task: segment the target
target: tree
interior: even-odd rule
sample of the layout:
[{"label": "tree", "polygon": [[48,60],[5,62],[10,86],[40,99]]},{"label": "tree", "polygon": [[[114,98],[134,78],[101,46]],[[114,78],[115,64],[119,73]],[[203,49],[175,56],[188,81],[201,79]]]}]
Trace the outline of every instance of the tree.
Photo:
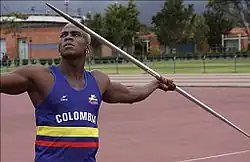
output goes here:
[{"label": "tree", "polygon": [[125,29],[126,24],[124,23],[126,23],[125,18],[126,20],[125,14],[126,16],[126,8],[125,8],[120,4],[115,3],[108,6],[105,10],[105,30],[104,28],[105,35],[108,40],[114,44],[118,46],[121,44],[122,38],[126,33],[126,27]]},{"label": "tree", "polygon": [[[89,28],[97,33],[102,36],[104,36],[104,18],[100,13],[96,13],[92,15],[91,13],[87,13],[86,17],[86,21],[81,23],[83,23],[86,24]],[[96,51],[100,50],[101,42],[97,39],[94,37],[92,37],[91,44],[93,48],[95,53],[96,53]]]},{"label": "tree", "polygon": [[140,24],[138,18],[139,12],[136,7],[134,1],[130,0],[127,7],[126,6],[119,3],[115,3],[108,6],[105,10],[105,18],[104,25],[105,23],[105,28],[104,32],[107,39],[114,44],[122,48],[123,50],[123,47],[132,45],[134,36],[138,30],[140,26]]},{"label": "tree", "polygon": [[194,19],[192,23],[192,27],[190,31],[191,34],[192,32],[191,40],[197,44],[198,45],[200,45],[206,42],[207,41],[207,37],[210,30],[209,26],[206,24],[206,20],[205,20],[204,16],[200,15],[197,15]]},{"label": "tree", "polygon": [[130,46],[134,44],[133,40],[137,38],[135,38],[137,32],[138,32],[141,26],[141,25],[138,19],[139,13],[138,9],[137,8],[134,0],[129,0],[128,5],[126,10],[127,14],[127,16],[126,21],[127,21],[126,25],[127,29],[127,33],[124,37],[123,40],[124,40],[123,44],[126,46]]},{"label": "tree", "polygon": [[225,33],[226,31],[230,31],[233,27],[234,23],[234,20],[230,19],[229,19],[226,17],[224,12],[220,11],[215,9],[213,5],[210,4],[206,6],[206,10],[203,14],[206,23],[209,27],[210,30],[209,31],[207,36],[208,38],[208,43],[211,47],[212,46],[216,44],[221,44],[221,35]]},{"label": "tree", "polygon": [[12,33],[13,38],[14,37],[17,37],[20,32],[21,34],[21,30],[24,24],[20,22],[17,22],[14,20],[19,19],[24,20],[28,18],[28,16],[24,14],[20,13],[10,12],[12,13],[7,14],[5,19],[3,19],[1,23],[1,27],[5,28],[5,30],[4,34],[8,34]]},{"label": "tree", "polygon": [[185,40],[189,37],[189,33],[187,30],[189,26],[190,28],[190,24],[193,19],[195,15],[194,12],[193,5],[188,5],[188,7],[185,7],[183,0],[166,0],[162,9],[157,14],[152,17],[152,25],[153,23],[155,33],[157,36],[158,41],[165,46],[165,51],[167,46],[171,48],[175,45]]},{"label": "tree", "polygon": [[214,10],[222,12],[229,18],[234,19],[237,23],[239,25],[246,28],[245,29],[245,30],[249,37],[250,35],[250,28],[249,30],[250,24],[250,1],[248,0],[219,0],[221,1],[210,0],[208,4],[214,8]]},{"label": "tree", "polygon": [[147,34],[149,34],[153,31],[149,28],[151,27],[149,27],[145,24],[140,24],[139,30],[139,34],[146,35]]},{"label": "tree", "polygon": [[148,54],[148,51],[146,43],[144,36],[150,34],[151,32],[150,28],[146,25],[145,24],[141,24],[139,30],[135,36],[134,47],[134,51],[135,49],[134,54],[136,55],[141,54],[139,55],[145,56],[145,54]]}]

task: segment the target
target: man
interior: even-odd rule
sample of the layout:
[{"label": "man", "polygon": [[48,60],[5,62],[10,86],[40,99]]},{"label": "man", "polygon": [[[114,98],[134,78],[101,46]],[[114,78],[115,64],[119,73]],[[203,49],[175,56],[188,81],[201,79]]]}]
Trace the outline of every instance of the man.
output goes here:
[{"label": "man", "polygon": [[141,101],[147,98],[155,90],[159,88],[165,91],[175,91],[175,84],[170,80],[163,78],[161,83],[155,80],[143,86],[139,86],[127,87],[119,83],[112,82],[107,75],[100,71],[94,70],[90,72],[84,69],[85,58],[90,48],[90,35],[86,33],[72,24],[68,24],[61,31],[59,49],[62,60],[58,67],[54,66],[48,67],[31,65],[19,68],[11,73],[1,74],[1,85],[0,92],[7,94],[14,95],[27,92],[36,110],[35,110],[37,133],[35,144],[35,149],[36,153],[35,158],[35,162],[95,162],[95,158],[98,148],[98,127],[97,123],[99,107],[102,101],[109,103],[132,103]]},{"label": "man", "polygon": [[8,57],[7,53],[4,53],[3,51],[2,56],[2,64],[3,66],[7,66],[8,64]]}]

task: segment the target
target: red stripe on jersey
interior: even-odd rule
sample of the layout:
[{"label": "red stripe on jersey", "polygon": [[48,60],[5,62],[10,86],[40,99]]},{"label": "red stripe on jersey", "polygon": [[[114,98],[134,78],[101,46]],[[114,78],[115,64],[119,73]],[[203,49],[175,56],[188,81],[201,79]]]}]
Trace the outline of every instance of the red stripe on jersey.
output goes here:
[{"label": "red stripe on jersey", "polygon": [[36,140],[36,145],[51,147],[63,147],[78,148],[97,148],[98,146],[98,142],[56,142],[50,141]]}]

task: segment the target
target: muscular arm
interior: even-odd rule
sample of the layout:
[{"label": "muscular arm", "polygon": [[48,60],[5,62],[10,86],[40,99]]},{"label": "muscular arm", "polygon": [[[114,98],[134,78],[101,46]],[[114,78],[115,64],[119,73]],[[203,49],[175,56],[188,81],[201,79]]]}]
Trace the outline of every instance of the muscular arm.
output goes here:
[{"label": "muscular arm", "polygon": [[28,88],[31,84],[32,81],[31,80],[29,77],[30,66],[29,68],[29,66],[27,67],[18,68],[18,69],[14,71],[9,73],[5,73],[1,74],[0,89],[0,93],[13,94],[20,94],[28,90]]},{"label": "muscular arm", "polygon": [[141,101],[147,98],[153,91],[159,87],[159,85],[158,81],[153,81],[143,86],[136,86],[128,87],[119,83],[114,82],[110,82],[108,87],[103,96],[103,101],[109,103],[132,103]]},{"label": "muscular arm", "polygon": [[103,101],[109,103],[132,103],[141,101],[147,98],[153,92],[158,88],[165,91],[174,91],[176,87],[172,80],[169,80],[165,78],[161,78],[161,82],[157,81],[159,80],[154,80],[143,86],[133,86],[129,87],[117,82],[112,82],[107,75],[99,71],[92,71],[92,73],[95,77],[98,83],[100,89],[103,95]]},{"label": "muscular arm", "polygon": [[112,82],[109,77],[105,74],[99,71],[93,71],[92,73],[98,81],[99,87],[102,92],[103,96],[103,101],[107,103],[132,103],[141,101],[145,99],[153,92],[158,88],[163,88],[159,81],[155,80],[154,80],[147,84],[143,86],[133,86],[129,87],[117,82]]}]

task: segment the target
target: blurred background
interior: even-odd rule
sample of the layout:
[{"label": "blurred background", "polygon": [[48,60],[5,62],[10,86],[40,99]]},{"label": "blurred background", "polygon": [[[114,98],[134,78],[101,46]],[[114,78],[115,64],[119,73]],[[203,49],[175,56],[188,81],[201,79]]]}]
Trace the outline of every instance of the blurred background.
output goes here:
[{"label": "blurred background", "polygon": [[[59,1],[1,1],[1,37],[0,41],[1,45],[0,53],[1,65],[1,72],[6,72],[11,71],[20,66],[31,64],[40,64],[44,66],[55,65],[60,64],[60,57],[57,51],[60,31],[67,22],[65,19],[59,16],[44,4],[48,2],[56,7],[72,16],[75,20],[84,24],[105,38],[147,65],[159,72],[166,73],[250,73],[250,0],[240,0],[230,1],[224,0],[194,1],[176,0],[154,1],[79,1],[61,0]],[[132,64],[121,56],[115,51],[93,38],[92,43],[93,50],[86,60],[86,68],[90,70],[93,69],[99,69],[111,74],[133,74],[144,73],[139,68]]]}]

